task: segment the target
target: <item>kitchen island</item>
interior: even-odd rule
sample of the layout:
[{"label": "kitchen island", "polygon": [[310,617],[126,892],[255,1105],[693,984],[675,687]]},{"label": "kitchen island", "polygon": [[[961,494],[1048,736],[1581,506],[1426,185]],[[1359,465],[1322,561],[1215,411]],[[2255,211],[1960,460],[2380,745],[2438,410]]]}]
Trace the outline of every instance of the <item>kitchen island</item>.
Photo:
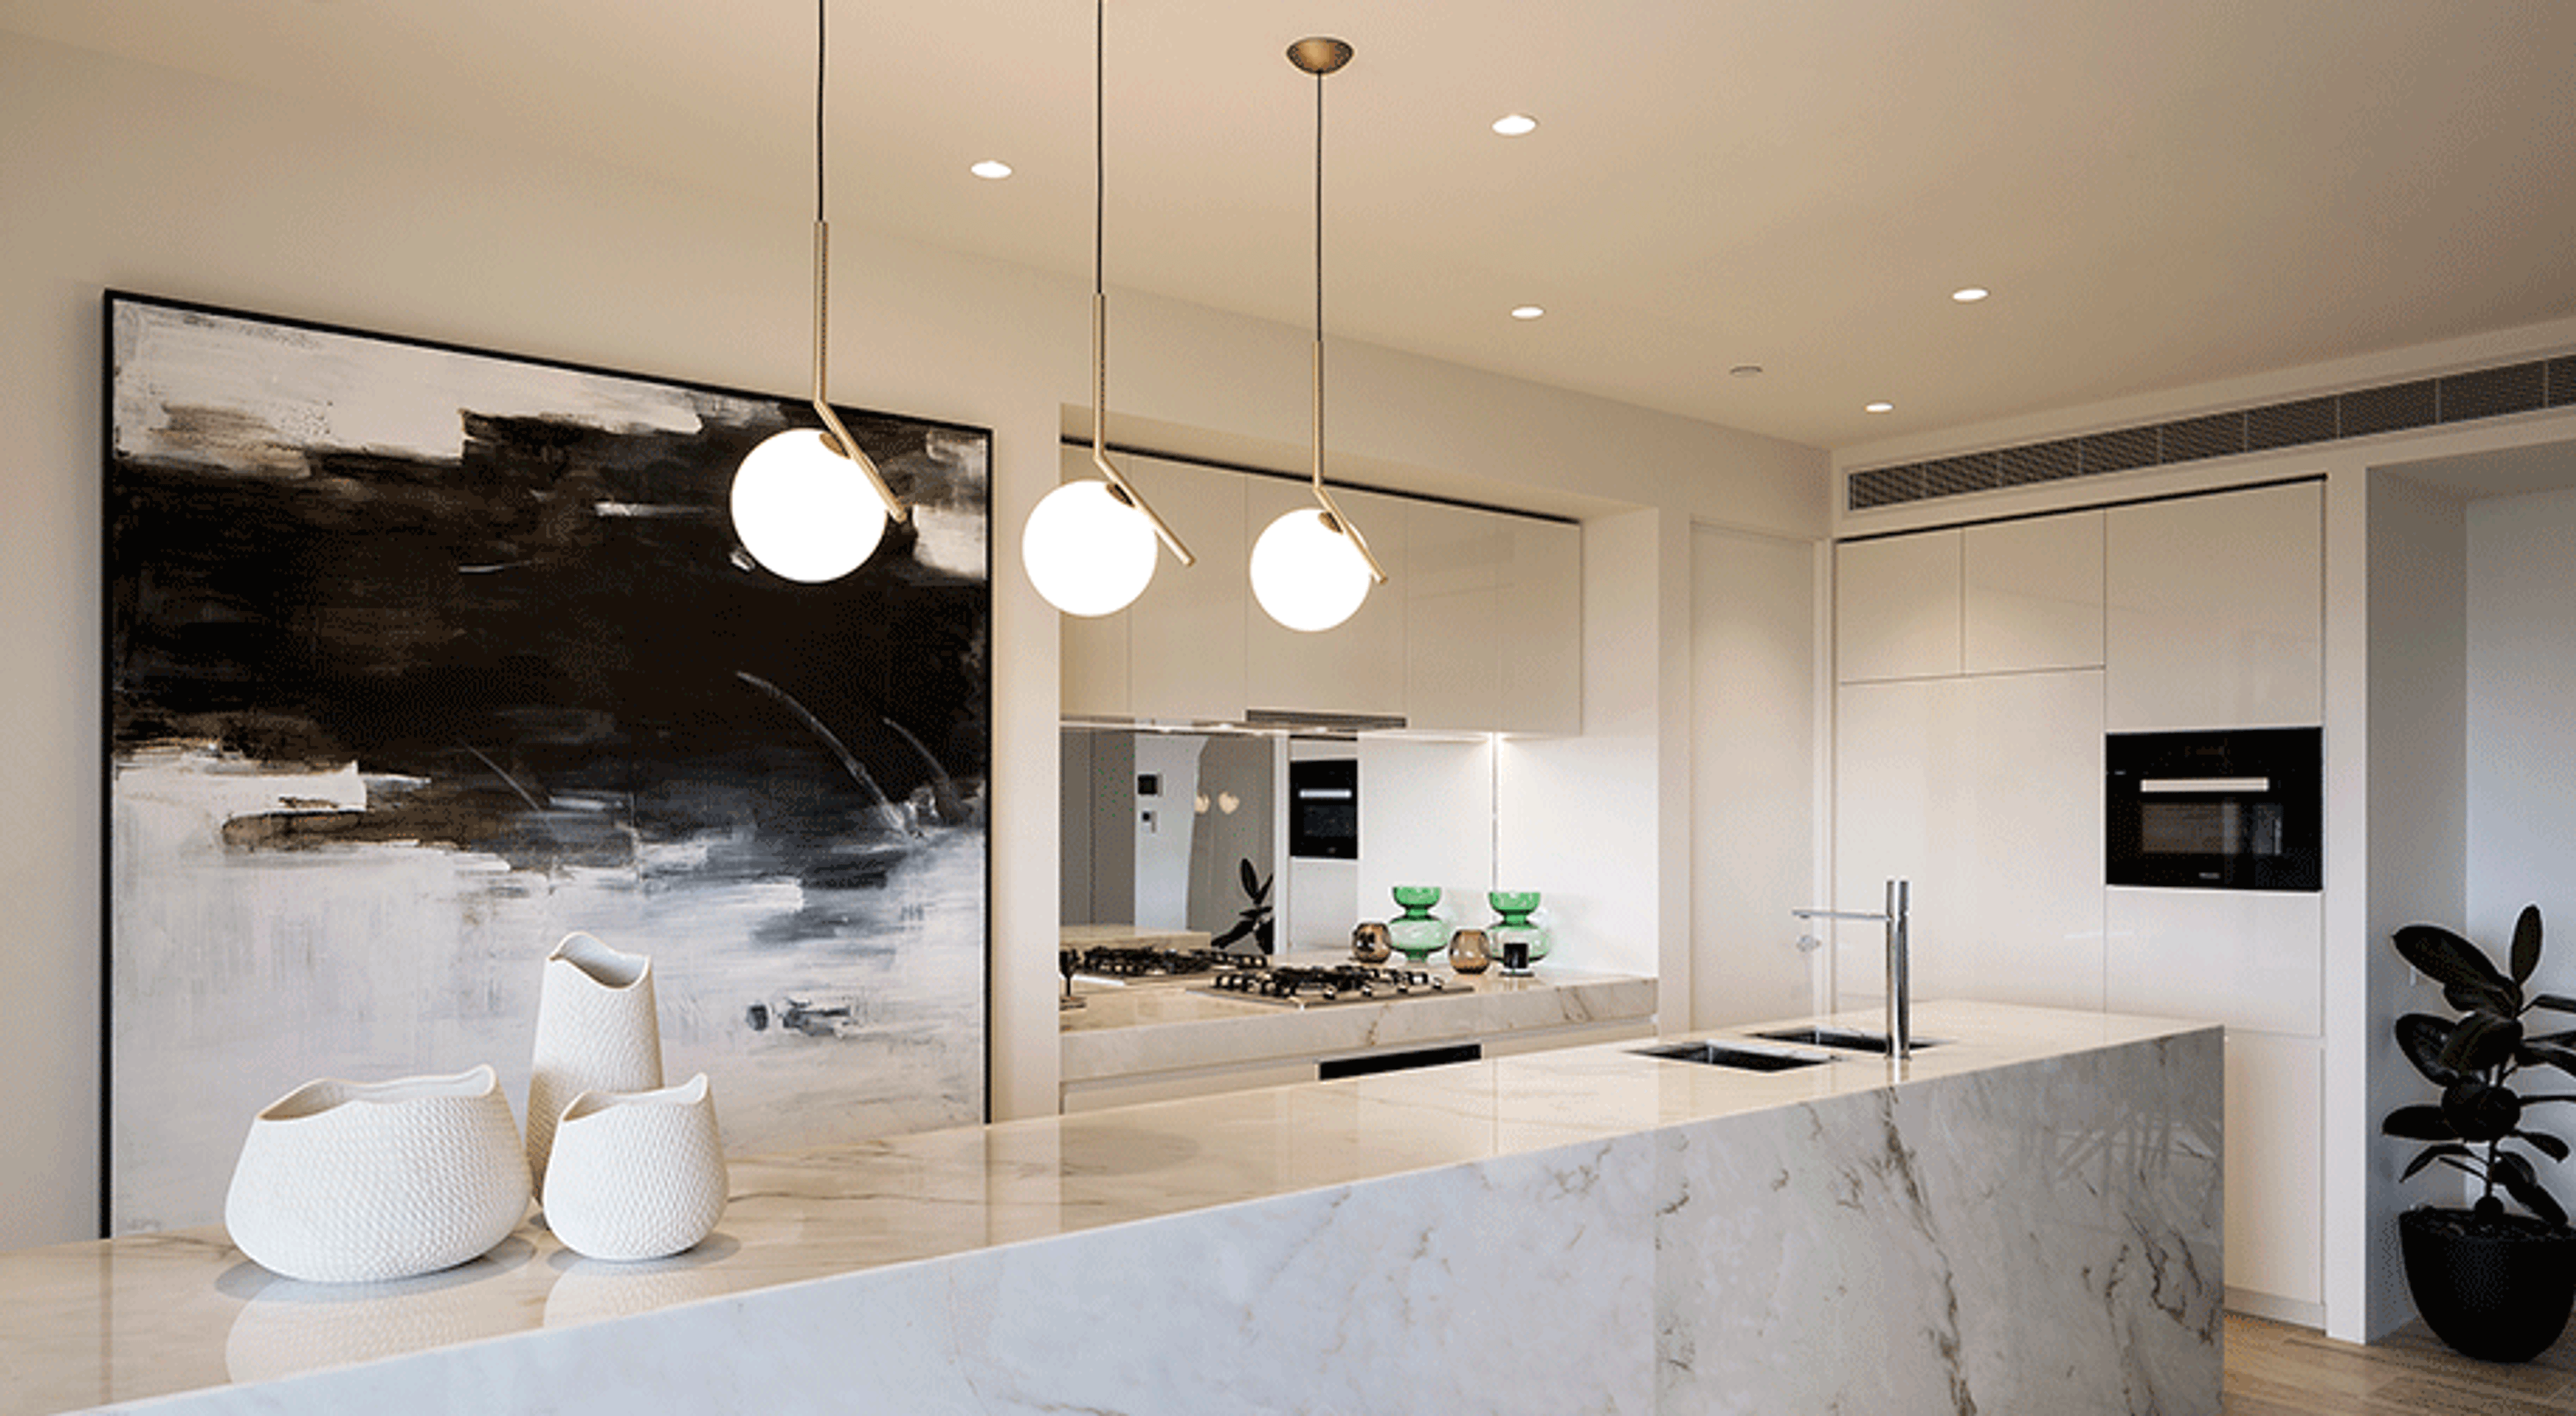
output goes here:
[{"label": "kitchen island", "polygon": [[1978,1004],[1920,1006],[1920,1034],[1947,1040],[1904,1062],[1858,1053],[1797,1070],[1756,1074],[1646,1057],[1625,1043],[942,1132],[736,1164],[732,1209],[707,1245],[661,1264],[622,1267],[574,1259],[533,1226],[465,1269],[369,1291],[284,1283],[250,1266],[212,1230],[135,1237],[0,1255],[2,1411],[49,1412],[167,1395],[166,1412],[663,1411],[1299,1411],[2217,1413],[2219,1387],[2221,1042],[2215,1026]]}]

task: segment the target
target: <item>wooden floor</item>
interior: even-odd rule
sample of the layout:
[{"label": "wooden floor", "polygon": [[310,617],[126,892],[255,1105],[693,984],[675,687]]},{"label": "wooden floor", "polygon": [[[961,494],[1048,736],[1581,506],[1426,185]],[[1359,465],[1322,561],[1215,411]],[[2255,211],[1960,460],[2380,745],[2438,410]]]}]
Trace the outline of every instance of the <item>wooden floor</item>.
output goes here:
[{"label": "wooden floor", "polygon": [[2223,1401],[2224,1416],[2399,1416],[2418,1412],[2433,1416],[2576,1416],[2576,1330],[2532,1363],[2515,1366],[2488,1364],[2453,1354],[2416,1323],[2378,1345],[2363,1347],[2336,1341],[2310,1329],[2228,1314],[2226,1320]]}]

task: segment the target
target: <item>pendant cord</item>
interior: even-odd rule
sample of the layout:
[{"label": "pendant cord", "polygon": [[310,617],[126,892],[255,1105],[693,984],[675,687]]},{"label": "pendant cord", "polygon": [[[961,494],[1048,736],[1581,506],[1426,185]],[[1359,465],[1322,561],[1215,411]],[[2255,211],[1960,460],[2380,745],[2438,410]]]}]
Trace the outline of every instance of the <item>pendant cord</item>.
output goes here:
[{"label": "pendant cord", "polygon": [[1314,294],[1314,345],[1312,359],[1313,428],[1312,479],[1320,495],[1323,486],[1324,434],[1324,130],[1324,71],[1315,73]]},{"label": "pendant cord", "polygon": [[825,221],[825,59],[827,52],[825,23],[829,0],[817,0],[817,50],[815,102],[815,190],[816,222]]},{"label": "pendant cord", "polygon": [[1094,294],[1099,298],[1105,291],[1105,0],[1096,0],[1095,15],[1095,193]]}]

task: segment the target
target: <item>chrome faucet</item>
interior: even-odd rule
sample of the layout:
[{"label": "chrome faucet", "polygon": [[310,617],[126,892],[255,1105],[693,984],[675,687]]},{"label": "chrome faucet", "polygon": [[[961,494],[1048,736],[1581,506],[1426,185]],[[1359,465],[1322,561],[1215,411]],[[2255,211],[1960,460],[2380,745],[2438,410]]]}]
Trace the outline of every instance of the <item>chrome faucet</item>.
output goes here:
[{"label": "chrome faucet", "polygon": [[1815,908],[1791,910],[1795,918],[1882,922],[1885,928],[1886,1006],[1886,1032],[1891,1057],[1911,1057],[1909,937],[1910,881],[1890,878],[1885,884],[1884,912],[1873,913]]}]

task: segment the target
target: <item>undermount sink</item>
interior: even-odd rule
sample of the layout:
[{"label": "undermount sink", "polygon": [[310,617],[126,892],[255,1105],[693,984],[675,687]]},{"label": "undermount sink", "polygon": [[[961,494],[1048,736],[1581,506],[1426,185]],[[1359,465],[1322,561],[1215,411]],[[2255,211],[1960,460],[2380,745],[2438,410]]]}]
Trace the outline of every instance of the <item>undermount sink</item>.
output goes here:
[{"label": "undermount sink", "polygon": [[1819,1065],[1834,1060],[1826,1054],[1703,1041],[1671,1044],[1636,1050],[1638,1055],[1753,1072],[1776,1072]]},{"label": "undermount sink", "polygon": [[[1754,1035],[1766,1039],[1844,1050],[1863,1051],[1884,1054],[1890,1049],[1885,1034],[1824,1026],[1811,1026],[1758,1032]],[[1917,1050],[1940,1045],[1944,1040],[1916,1037],[1910,1045]]]}]

